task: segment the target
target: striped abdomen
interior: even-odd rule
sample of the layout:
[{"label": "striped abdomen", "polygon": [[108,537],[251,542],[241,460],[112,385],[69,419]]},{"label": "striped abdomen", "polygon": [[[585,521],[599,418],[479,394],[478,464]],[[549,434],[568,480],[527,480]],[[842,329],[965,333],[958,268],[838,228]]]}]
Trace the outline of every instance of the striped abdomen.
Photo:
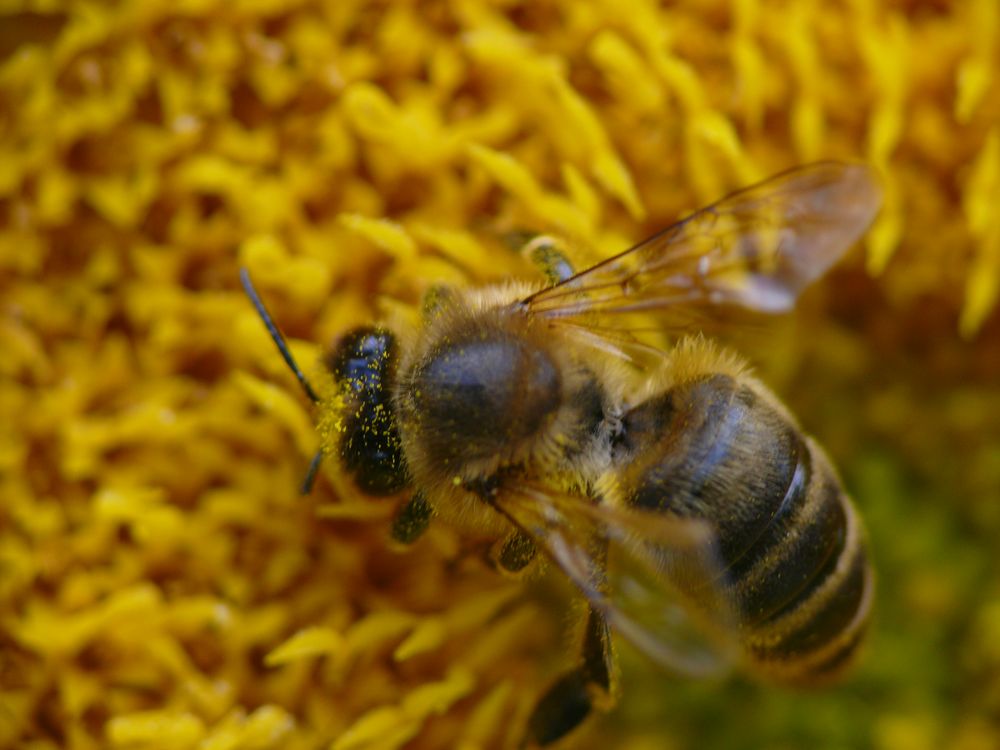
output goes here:
[{"label": "striped abdomen", "polygon": [[678,386],[635,407],[626,415],[620,476],[624,498],[636,507],[704,519],[715,527],[726,588],[731,592],[745,654],[758,671],[782,681],[812,682],[831,677],[849,662],[862,638],[870,609],[873,582],[859,519],[822,450],[796,428],[770,398],[745,381],[725,375],[710,375]]}]

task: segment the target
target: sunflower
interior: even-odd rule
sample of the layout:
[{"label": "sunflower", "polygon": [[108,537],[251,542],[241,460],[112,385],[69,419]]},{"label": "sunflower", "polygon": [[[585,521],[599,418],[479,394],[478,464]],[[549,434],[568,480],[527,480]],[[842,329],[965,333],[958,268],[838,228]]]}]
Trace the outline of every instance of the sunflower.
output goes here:
[{"label": "sunflower", "polygon": [[993,541],[1000,530],[1000,320],[1000,7],[995,0],[906,0],[649,2],[597,0],[8,0],[0,9],[0,746],[34,748],[487,748],[516,746],[519,726],[548,681],[572,658],[559,583],[511,583],[484,564],[461,533],[439,524],[407,551],[386,543],[392,505],[360,496],[331,464],[307,499],[296,488],[318,441],[313,417],[239,288],[238,268],[249,268],[305,369],[319,373],[322,350],[343,331],[393,312],[411,311],[434,284],[470,285],[531,273],[510,241],[524,232],[559,235],[591,261],[606,256],[724,193],[790,166],[823,158],[862,159],[880,170],[887,199],[865,245],[804,301],[795,332],[780,340],[759,366],[838,462],[869,524],[883,591],[869,655],[852,683],[820,694],[785,694],[738,680],[705,686],[666,679],[626,654],[622,707],[576,740],[597,747],[768,747],[988,748],[1000,741],[1000,578]]}]

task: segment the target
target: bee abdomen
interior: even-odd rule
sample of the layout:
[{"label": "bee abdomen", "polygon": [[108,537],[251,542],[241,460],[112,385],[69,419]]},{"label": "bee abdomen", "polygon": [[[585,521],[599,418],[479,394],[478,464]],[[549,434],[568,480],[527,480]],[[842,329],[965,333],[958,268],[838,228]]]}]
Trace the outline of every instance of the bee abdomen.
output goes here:
[{"label": "bee abdomen", "polygon": [[[711,375],[676,387],[632,409],[623,420],[627,455],[620,468],[629,502],[635,507],[708,520],[716,530],[721,560],[726,568],[757,558],[776,523],[795,516],[810,476],[809,452],[797,431],[779,412],[752,389],[725,375]],[[760,603],[748,602],[747,607],[758,607]]]},{"label": "bee abdomen", "polygon": [[716,530],[723,585],[729,591],[749,659],[780,679],[799,680],[834,672],[847,661],[859,642],[870,604],[871,577],[858,520],[824,454],[767,398],[749,385],[727,375],[712,375],[682,384],[636,407],[625,418],[626,457],[621,468],[627,498],[634,506],[707,520]]}]

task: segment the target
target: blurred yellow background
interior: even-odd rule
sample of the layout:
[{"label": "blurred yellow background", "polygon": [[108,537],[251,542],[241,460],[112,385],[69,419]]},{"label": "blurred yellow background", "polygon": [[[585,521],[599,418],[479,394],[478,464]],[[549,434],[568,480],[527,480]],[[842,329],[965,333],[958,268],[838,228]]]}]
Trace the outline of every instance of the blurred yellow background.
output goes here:
[{"label": "blurred yellow background", "polygon": [[865,659],[846,684],[813,694],[782,691],[735,678],[722,684],[697,684],[656,674],[624,650],[623,705],[577,740],[581,747],[975,749],[1000,748],[1000,316],[1000,7],[995,0],[612,2],[608,0],[172,0],[6,0],[0,11],[0,748],[509,748],[523,712],[572,654],[558,645],[565,615],[500,578],[464,550],[462,537],[443,527],[405,553],[385,543],[391,505],[356,496],[328,464],[313,496],[301,500],[295,490],[316,444],[312,416],[241,291],[236,270],[247,265],[304,367],[314,373],[322,348],[344,329],[417,301],[432,282],[479,283],[535,273],[504,241],[511,232],[550,232],[566,239],[584,263],[613,253],[702,204],[781,169],[821,158],[857,158],[875,165],[885,179],[886,204],[864,245],[804,299],[799,314],[764,347],[744,352],[831,453],[867,522],[879,581],[877,613]]}]

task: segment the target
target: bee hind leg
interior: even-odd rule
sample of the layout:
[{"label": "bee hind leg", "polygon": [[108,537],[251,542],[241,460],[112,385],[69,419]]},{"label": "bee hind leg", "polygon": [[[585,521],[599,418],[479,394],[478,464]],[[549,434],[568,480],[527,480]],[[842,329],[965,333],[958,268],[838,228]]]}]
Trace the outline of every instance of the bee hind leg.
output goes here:
[{"label": "bee hind leg", "polygon": [[557,742],[577,728],[596,711],[607,711],[613,706],[615,699],[615,676],[609,629],[603,616],[591,607],[588,612],[584,633],[581,663],[557,679],[542,696],[529,717],[525,747],[547,747]]},{"label": "bee hind leg", "polygon": [[408,546],[414,543],[427,529],[434,514],[432,507],[422,492],[418,491],[398,508],[393,518],[390,530],[390,538],[399,545]]}]

